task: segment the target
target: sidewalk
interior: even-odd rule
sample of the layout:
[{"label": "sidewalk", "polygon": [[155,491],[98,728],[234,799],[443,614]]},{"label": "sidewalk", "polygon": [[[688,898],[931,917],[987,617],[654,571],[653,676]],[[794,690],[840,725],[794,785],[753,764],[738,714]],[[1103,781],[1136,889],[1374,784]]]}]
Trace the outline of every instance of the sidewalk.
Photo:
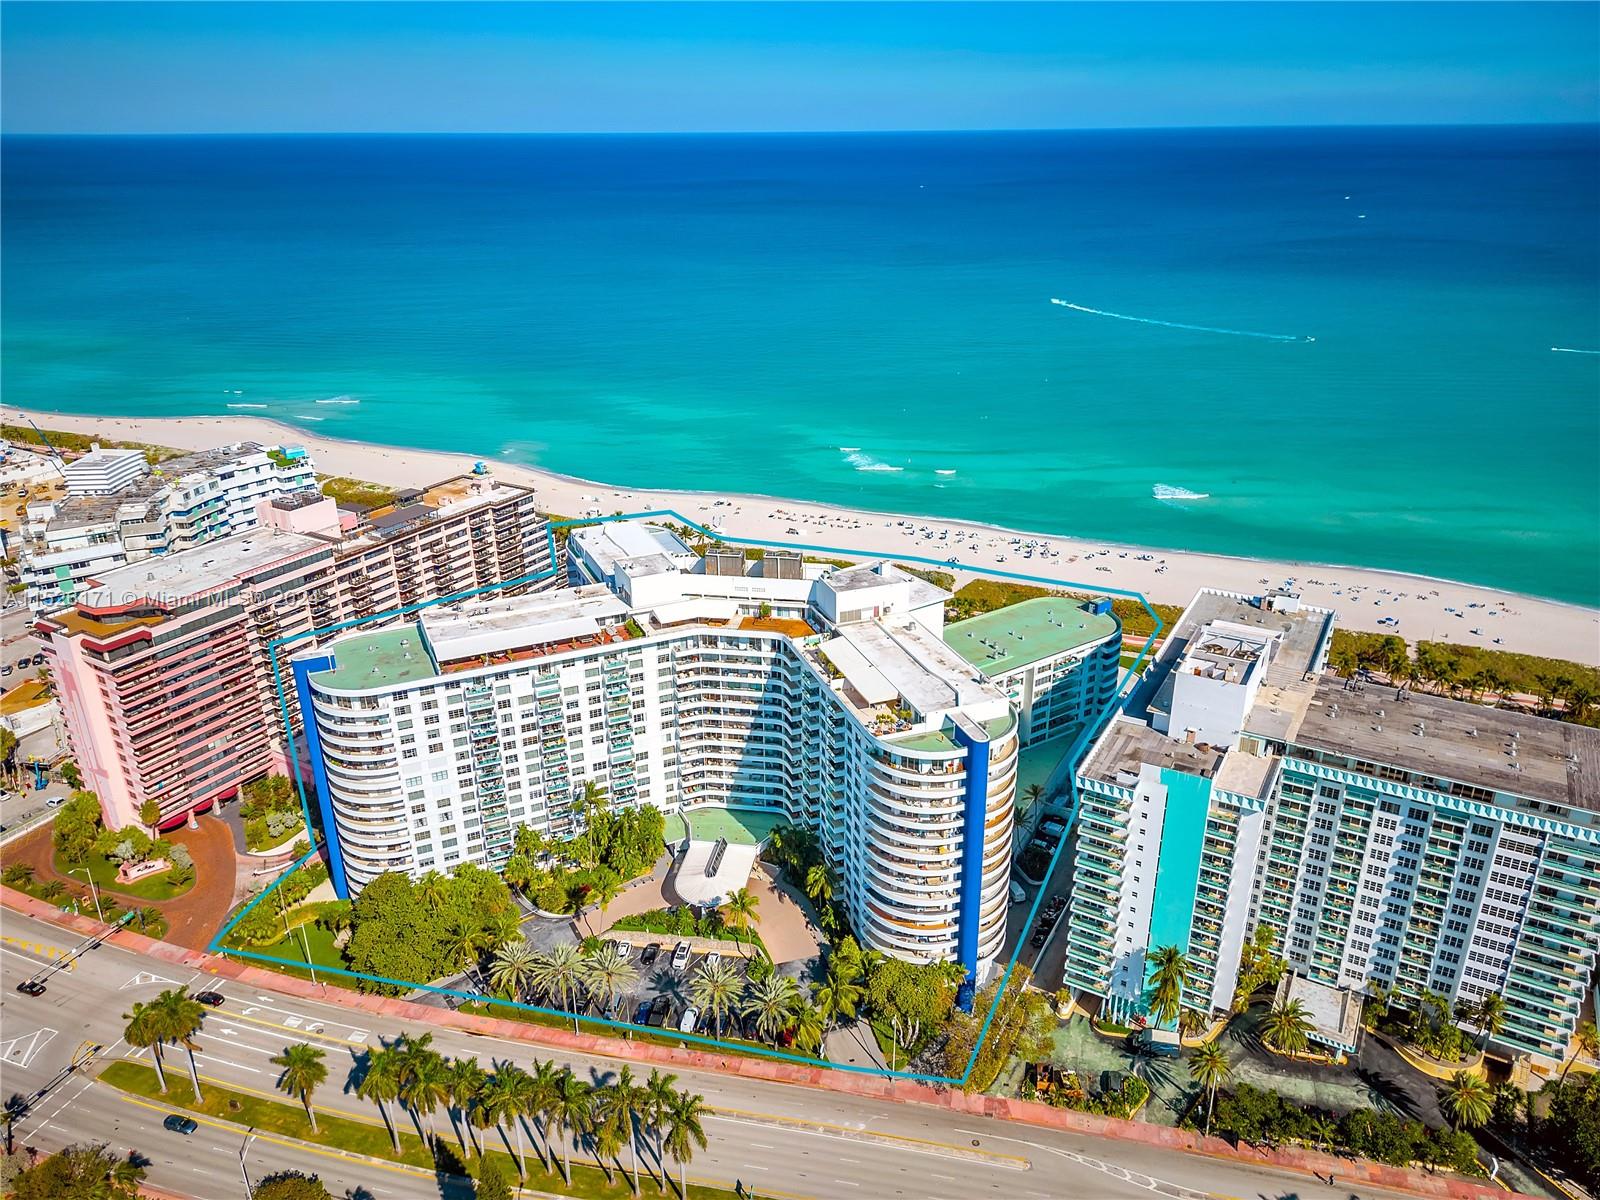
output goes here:
[{"label": "sidewalk", "polygon": [[[1332,1175],[1351,1186],[1370,1186],[1449,1200],[1503,1200],[1507,1193],[1491,1184],[1343,1158],[1299,1148],[1255,1149],[1185,1130],[1155,1126],[1051,1107],[1040,1103],[963,1092],[954,1087],[796,1063],[608,1037],[507,1019],[484,1017],[320,985],[257,968],[224,956],[192,951],[120,930],[109,939],[130,951],[302,999],[332,1003],[399,1021],[446,1026],[474,1034],[677,1069],[700,1070],[893,1102],[931,1105],[955,1112],[1219,1159],[1325,1177]],[[91,919],[59,913],[53,906],[0,886],[0,904],[26,915],[88,935],[104,928]]]}]

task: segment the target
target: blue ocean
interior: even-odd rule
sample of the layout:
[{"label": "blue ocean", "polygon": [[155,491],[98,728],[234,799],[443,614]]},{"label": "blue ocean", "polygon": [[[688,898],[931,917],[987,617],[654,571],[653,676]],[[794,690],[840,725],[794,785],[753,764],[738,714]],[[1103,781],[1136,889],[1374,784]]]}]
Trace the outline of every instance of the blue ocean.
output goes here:
[{"label": "blue ocean", "polygon": [[778,136],[6,138],[3,143],[3,383],[7,403],[51,411],[116,415],[266,415],[327,435],[499,457],[629,486],[757,492],[1171,548],[1400,569],[1600,604],[1600,132],[1594,126]]}]

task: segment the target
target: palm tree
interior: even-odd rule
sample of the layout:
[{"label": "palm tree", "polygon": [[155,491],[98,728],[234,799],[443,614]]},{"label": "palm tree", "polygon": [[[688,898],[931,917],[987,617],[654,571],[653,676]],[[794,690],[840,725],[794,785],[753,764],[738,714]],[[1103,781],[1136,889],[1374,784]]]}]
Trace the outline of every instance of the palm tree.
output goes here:
[{"label": "palm tree", "polygon": [[[508,1152],[512,1153],[517,1165],[519,1181],[526,1179],[525,1143],[517,1118],[524,1109],[531,1084],[531,1077],[513,1062],[497,1064],[494,1071],[487,1079],[478,1096],[478,1107],[487,1121],[496,1127]],[[514,1150],[505,1129],[508,1121],[517,1129],[517,1144]]]},{"label": "palm tree", "polygon": [[123,1019],[127,1022],[123,1038],[131,1047],[151,1049],[161,1091],[166,1094],[167,1086],[164,1070],[162,1051],[166,1038],[160,1024],[160,1014],[152,1004],[135,1002],[132,1012],[123,1014]]},{"label": "palm tree", "polygon": [[452,1112],[452,1123],[459,1121],[456,1127],[459,1142],[463,1153],[467,1153],[467,1135],[471,1134],[474,1148],[481,1155],[481,1150],[469,1119],[469,1114],[487,1079],[487,1074],[474,1058],[458,1058],[448,1062],[445,1073]]},{"label": "palm tree", "polygon": [[685,1091],[677,1094],[665,1112],[663,1141],[666,1151],[670,1153],[680,1167],[679,1200],[687,1200],[686,1166],[695,1148],[704,1149],[708,1146],[702,1122],[708,1114],[702,1096]]},{"label": "palm tree", "polygon": [[814,997],[830,1028],[841,1019],[851,1020],[855,1018],[858,1006],[864,994],[864,990],[859,983],[845,975],[835,964],[831,964],[824,982],[815,988]]},{"label": "palm tree", "polygon": [[703,966],[690,985],[691,998],[701,1010],[713,1016],[716,1022],[717,1036],[722,1037],[722,1020],[735,1007],[742,989],[742,978],[736,966],[730,961],[721,961],[715,964]]},{"label": "palm tree", "polygon": [[482,928],[476,924],[461,922],[452,926],[445,938],[444,947],[447,961],[462,971],[470,970],[479,964],[483,935]]},{"label": "palm tree", "polygon": [[1600,1031],[1593,1020],[1584,1020],[1579,1022],[1574,1032],[1572,1042],[1572,1053],[1564,1065],[1559,1080],[1563,1084],[1571,1067],[1580,1053],[1593,1057],[1600,1053]]},{"label": "palm tree", "polygon": [[1480,1049],[1486,1050],[1488,1042],[1500,1032],[1505,1023],[1507,1006],[1503,996],[1498,993],[1491,993],[1483,998],[1475,1007],[1475,1022],[1483,1037]]},{"label": "palm tree", "polygon": [[592,1089],[576,1077],[569,1068],[562,1068],[557,1079],[557,1083],[548,1111],[553,1122],[561,1134],[564,1181],[571,1186],[570,1148],[573,1137],[586,1131],[591,1121],[593,1102]]},{"label": "palm tree", "polygon": [[417,893],[425,907],[436,910],[443,906],[449,891],[449,878],[436,870],[430,870],[424,874],[417,884]]},{"label": "palm tree", "polygon": [[1328,1147],[1338,1136],[1338,1124],[1331,1118],[1324,1115],[1318,1115],[1312,1117],[1308,1124],[1307,1132],[1311,1137],[1319,1151],[1326,1151]]},{"label": "palm tree", "polygon": [[1023,791],[1023,796],[1027,802],[1026,811],[1031,811],[1045,797],[1045,787],[1041,784],[1036,782],[1028,785]]},{"label": "palm tree", "polygon": [[553,1168],[553,1147],[550,1142],[548,1121],[561,1084],[561,1074],[552,1062],[546,1061],[535,1062],[531,1075],[527,1098],[520,1114],[524,1123],[531,1117],[543,1143],[539,1148],[542,1163],[547,1173]]},{"label": "palm tree", "polygon": [[1183,1007],[1178,1016],[1178,1026],[1181,1036],[1191,1038],[1196,1037],[1206,1029],[1208,1023],[1205,1015],[1198,1010],[1191,1007]]},{"label": "palm tree", "polygon": [[793,1026],[795,1046],[803,1052],[815,1054],[820,1052],[827,1025],[826,1019],[820,1006],[811,1000],[799,999],[794,1011]]},{"label": "palm tree", "polygon": [[575,1033],[578,1029],[578,1019],[576,1011],[576,999],[585,979],[584,954],[576,944],[564,943],[555,946],[540,956],[532,977],[535,986],[558,1000],[561,1006],[572,1015]]},{"label": "palm tree", "polygon": [[[431,1048],[432,1033],[413,1039],[407,1038],[401,1056],[399,1099],[412,1114],[421,1136],[431,1145],[437,1137],[433,1115],[439,1105],[448,1102],[451,1092],[443,1057]],[[427,1129],[425,1134],[422,1126],[422,1117],[427,1117]]]},{"label": "palm tree", "polygon": [[658,1192],[664,1191],[665,1177],[663,1150],[661,1143],[661,1124],[677,1094],[676,1087],[676,1075],[664,1074],[653,1067],[642,1091],[643,1101],[642,1120],[656,1135],[655,1155],[658,1161],[663,1163],[662,1177],[658,1182]]},{"label": "palm tree", "polygon": [[[759,901],[747,888],[743,887],[733,892],[722,905],[723,919],[728,928],[738,931],[749,930],[760,923],[758,913]],[[741,950],[746,951],[744,944],[741,940]]]},{"label": "palm tree", "polygon": [[196,1099],[202,1097],[194,1054],[198,1047],[193,1038],[202,1028],[206,1011],[203,1005],[189,997],[186,988],[164,990],[153,1003],[159,1015],[156,1020],[167,1041],[181,1046],[186,1050]]},{"label": "palm tree", "polygon": [[835,888],[835,876],[832,868],[823,863],[816,863],[807,872],[805,883],[805,893],[819,908],[825,907],[832,902]]},{"label": "palm tree", "polygon": [[358,1097],[375,1102],[390,1134],[395,1152],[401,1152],[398,1131],[391,1118],[387,1105],[399,1098],[402,1061],[396,1045],[373,1049],[369,1047],[365,1054],[366,1067],[355,1089]]},{"label": "palm tree", "polygon": [[616,1082],[602,1091],[603,1124],[616,1126],[630,1147],[632,1162],[631,1190],[636,1196],[639,1192],[639,1152],[638,1143],[639,1125],[648,1112],[650,1102],[646,1089],[636,1084],[629,1066],[623,1065],[618,1072]]},{"label": "palm tree", "polygon": [[495,953],[489,967],[489,980],[492,987],[498,992],[511,999],[520,999],[533,978],[538,962],[538,952],[524,939],[519,938],[504,942]]},{"label": "palm tree", "polygon": [[27,1097],[19,1093],[12,1093],[5,1101],[0,1111],[0,1121],[3,1121],[5,1128],[5,1152],[8,1156],[14,1152],[14,1127],[28,1115],[30,1107]]},{"label": "palm tree", "polygon": [[1292,1055],[1305,1051],[1309,1045],[1309,1035],[1314,1027],[1300,1001],[1294,998],[1274,1008],[1267,1014],[1262,1025],[1262,1035],[1267,1044],[1278,1051]]},{"label": "palm tree", "polygon": [[502,878],[509,888],[518,893],[526,894],[538,878],[539,873],[531,857],[518,851],[510,856],[501,871]]},{"label": "palm tree", "polygon": [[1441,1107],[1456,1130],[1481,1126],[1488,1121],[1493,1109],[1493,1091],[1485,1079],[1478,1075],[1464,1071],[1457,1071],[1446,1086],[1441,1099]]},{"label": "palm tree", "polygon": [[1151,1015],[1158,1025],[1170,1025],[1177,1020],[1182,1008],[1182,997],[1189,967],[1185,956],[1175,944],[1155,948],[1149,958],[1149,983],[1153,990],[1150,1006]]},{"label": "palm tree", "polygon": [[778,1035],[790,1028],[793,1022],[793,1013],[799,999],[798,990],[793,978],[774,974],[750,986],[746,1000],[741,1009],[744,1015],[755,1017],[757,1035],[776,1041]]},{"label": "palm tree", "polygon": [[589,960],[586,966],[585,975],[591,990],[605,998],[607,1011],[614,1007],[621,995],[638,981],[638,969],[631,961],[624,959],[616,946],[607,946]]},{"label": "palm tree", "polygon": [[1208,1100],[1205,1131],[1209,1136],[1209,1128],[1214,1108],[1216,1091],[1231,1075],[1231,1065],[1223,1049],[1214,1042],[1196,1048],[1191,1056],[1189,1066],[1190,1074],[1200,1086],[1208,1092]]},{"label": "palm tree", "polygon": [[311,1095],[327,1079],[328,1069],[324,1061],[324,1051],[307,1043],[298,1043],[287,1047],[281,1054],[270,1059],[273,1065],[280,1067],[282,1072],[278,1082],[279,1089],[292,1096],[299,1095],[311,1125],[313,1135],[317,1133],[316,1117],[310,1101]]}]

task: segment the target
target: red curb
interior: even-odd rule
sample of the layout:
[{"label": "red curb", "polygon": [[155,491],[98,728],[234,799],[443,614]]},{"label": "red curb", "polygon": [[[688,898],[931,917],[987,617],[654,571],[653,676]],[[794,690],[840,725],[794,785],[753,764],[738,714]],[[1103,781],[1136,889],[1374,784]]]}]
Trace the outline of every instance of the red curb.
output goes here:
[{"label": "red curb", "polygon": [[[967,1094],[959,1089],[859,1073],[658,1045],[434,1008],[399,999],[338,989],[270,971],[225,956],[187,950],[126,931],[117,931],[108,940],[125,949],[308,1000],[327,1001],[375,1015],[593,1055],[721,1073],[899,1103],[925,1104],[968,1114],[1253,1165],[1271,1167],[1447,1200],[1500,1200],[1521,1195],[1487,1184],[1296,1148],[1256,1150],[1186,1130],[1155,1126],[1003,1097]],[[87,934],[99,932],[100,922],[59,912],[54,906],[0,885],[0,904],[60,927]]]}]

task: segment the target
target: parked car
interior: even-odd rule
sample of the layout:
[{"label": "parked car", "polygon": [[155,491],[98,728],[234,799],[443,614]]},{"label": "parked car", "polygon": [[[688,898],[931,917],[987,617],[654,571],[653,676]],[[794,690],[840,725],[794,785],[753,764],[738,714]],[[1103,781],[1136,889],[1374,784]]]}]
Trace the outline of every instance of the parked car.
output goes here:
[{"label": "parked car", "polygon": [[55,796],[46,800],[46,807],[51,808],[58,808],[64,803],[66,798],[61,796]]},{"label": "parked car", "polygon": [[13,672],[13,668],[10,664],[6,664],[0,667],[0,676],[8,676]]},{"label": "parked car", "polygon": [[678,1025],[679,1032],[690,1033],[695,1030],[699,1017],[699,1010],[691,1005],[684,1013]]},{"label": "parked car", "polygon": [[626,941],[619,939],[611,941],[610,945],[615,949],[617,956],[620,960],[625,961],[630,958],[633,950],[632,944]]},{"label": "parked car", "polygon": [[224,1002],[225,998],[222,993],[215,991],[204,991],[194,995],[193,999],[202,1004],[214,1008],[221,1006]]},{"label": "parked car", "polygon": [[1013,880],[1009,885],[1010,903],[1017,904],[1023,903],[1026,899],[1026,891],[1019,883]]},{"label": "parked car", "polygon": [[651,943],[645,947],[641,955],[640,962],[642,966],[649,966],[655,962],[660,952],[660,945],[657,943]]},{"label": "parked car", "polygon": [[653,1027],[661,1027],[667,1024],[671,1008],[671,1001],[666,995],[657,995],[648,1007],[648,1013],[645,1023]]},{"label": "parked car", "polygon": [[192,1134],[199,1128],[198,1124],[194,1119],[178,1114],[171,1114],[164,1118],[163,1124],[164,1128],[170,1131],[186,1135]]},{"label": "parked car", "polygon": [[704,969],[710,969],[719,965],[723,959],[720,953],[713,951],[707,955],[704,961]]},{"label": "parked car", "polygon": [[1047,931],[1043,930],[1036,931],[1030,940],[1030,946],[1035,949],[1043,948],[1048,936]]},{"label": "parked car", "polygon": [[688,965],[692,952],[689,943],[685,941],[680,941],[675,948],[671,962],[672,968],[681,971]]}]

